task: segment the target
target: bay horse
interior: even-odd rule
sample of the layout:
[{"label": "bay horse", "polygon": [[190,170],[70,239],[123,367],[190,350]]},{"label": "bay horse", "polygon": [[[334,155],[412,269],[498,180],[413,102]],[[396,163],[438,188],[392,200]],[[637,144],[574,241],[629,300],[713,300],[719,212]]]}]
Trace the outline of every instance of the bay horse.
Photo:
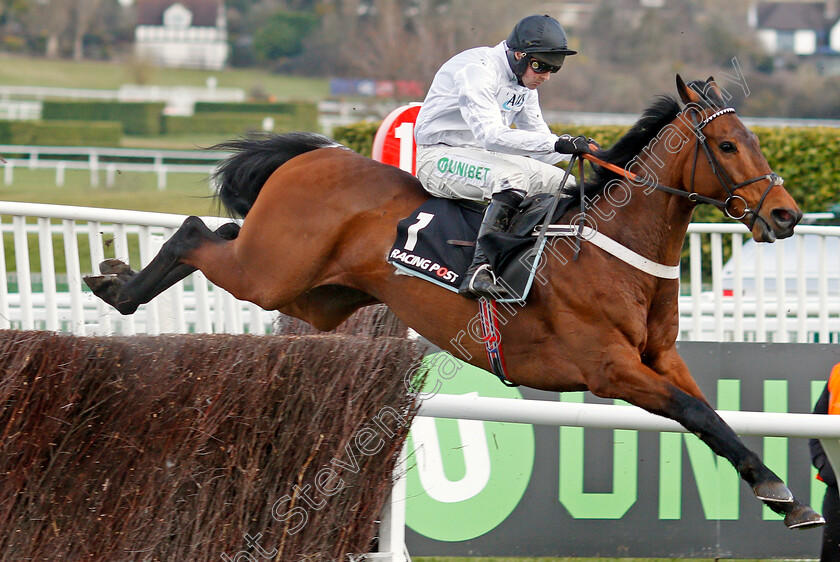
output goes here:
[{"label": "bay horse", "polygon": [[[103,261],[100,274],[85,277],[95,294],[126,315],[196,269],[238,298],[301,319],[324,331],[333,329],[360,307],[385,302],[397,316],[431,342],[481,368],[490,370],[482,341],[474,338],[455,339],[478,313],[478,303],[415,277],[399,275],[386,259],[399,223],[430,197],[411,174],[360,155],[318,134],[294,133],[257,139],[241,139],[213,147],[233,151],[216,172],[220,200],[230,212],[245,218],[241,226],[231,222],[213,233],[198,217],[188,217],[149,265],[137,273],[116,259]],[[677,352],[679,279],[655,277],[585,243],[575,261],[571,244],[554,243],[539,271],[547,282],[534,284],[526,304],[500,328],[510,379],[514,383],[549,391],[589,391],[600,397],[621,399],[653,413],[676,420],[731,463],[760,500],[785,517],[787,527],[802,528],[824,524],[823,517],[795,498],[784,484],[712,409]],[[710,202],[747,226],[756,242],[769,242],[790,236],[802,213],[767,163],[756,137],[725,104],[713,78],[688,85],[677,75],[677,90],[685,108],[673,97],[660,95],[616,145],[597,154],[604,161],[639,173],[632,182],[601,166],[587,189],[588,225],[651,261],[672,266],[679,263],[682,245],[695,206]],[[560,222],[568,222],[578,210],[572,208]]]}]

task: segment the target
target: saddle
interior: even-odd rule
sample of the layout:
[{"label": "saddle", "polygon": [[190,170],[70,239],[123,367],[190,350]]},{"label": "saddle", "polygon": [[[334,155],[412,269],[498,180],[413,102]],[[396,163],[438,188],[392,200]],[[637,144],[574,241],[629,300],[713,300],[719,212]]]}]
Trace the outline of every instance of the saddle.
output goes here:
[{"label": "saddle", "polygon": [[[472,262],[476,237],[487,205],[474,201],[433,198],[424,203],[409,216],[398,224],[396,239],[387,259],[399,272],[418,277],[457,293],[465,272]],[[535,230],[539,230],[553,203],[554,195],[546,193],[532,196],[523,200],[506,233],[490,233],[481,238],[492,269],[514,296],[509,299],[499,299],[499,302],[524,302],[529,292],[545,242],[534,236]],[[568,193],[562,193],[552,218],[552,223],[578,203],[578,198]]]}]

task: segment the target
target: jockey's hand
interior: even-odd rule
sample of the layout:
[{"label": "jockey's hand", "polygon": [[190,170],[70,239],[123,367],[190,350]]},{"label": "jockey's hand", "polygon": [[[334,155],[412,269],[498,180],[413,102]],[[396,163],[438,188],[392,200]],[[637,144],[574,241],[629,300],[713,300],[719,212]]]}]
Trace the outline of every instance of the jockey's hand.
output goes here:
[{"label": "jockey's hand", "polygon": [[592,152],[590,148],[588,140],[584,135],[573,137],[567,134],[564,134],[559,137],[555,144],[555,151],[564,154],[577,154],[586,153],[588,154]]},{"label": "jockey's hand", "polygon": [[587,143],[589,144],[590,152],[600,151],[601,149],[601,145],[591,137],[587,137]]}]

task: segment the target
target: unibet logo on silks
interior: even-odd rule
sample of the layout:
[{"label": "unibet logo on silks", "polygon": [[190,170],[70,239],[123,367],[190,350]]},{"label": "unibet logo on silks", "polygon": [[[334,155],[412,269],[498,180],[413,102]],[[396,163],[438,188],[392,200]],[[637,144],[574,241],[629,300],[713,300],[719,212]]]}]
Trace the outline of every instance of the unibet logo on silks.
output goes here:
[{"label": "unibet logo on silks", "polygon": [[[534,464],[535,443],[533,427],[529,425],[469,420],[439,419],[416,417],[408,438],[407,504],[406,524],[416,532],[434,540],[454,542],[471,539],[487,533],[505,520],[519,503],[529,483]],[[457,395],[478,395],[487,397],[522,398],[518,390],[503,386],[490,373],[456,360],[444,352],[427,356],[424,360],[429,369],[423,392]],[[457,362],[458,369],[451,368]]]},{"label": "unibet logo on silks", "polygon": [[490,168],[461,161],[454,160],[447,157],[441,157],[437,163],[437,170],[442,174],[447,174],[482,182],[487,180],[487,174],[490,170]]}]

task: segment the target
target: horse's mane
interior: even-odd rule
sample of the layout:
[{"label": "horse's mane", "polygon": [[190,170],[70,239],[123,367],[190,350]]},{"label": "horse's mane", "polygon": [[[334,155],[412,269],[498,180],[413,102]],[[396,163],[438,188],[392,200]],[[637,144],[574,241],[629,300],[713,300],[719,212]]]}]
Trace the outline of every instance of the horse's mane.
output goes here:
[{"label": "horse's mane", "polygon": [[[644,111],[638,120],[614,145],[607,149],[600,151],[595,155],[605,161],[624,168],[635,158],[666,125],[674,120],[681,110],[680,105],[674,97],[667,95],[660,95],[655,98],[653,103]],[[602,193],[609,182],[620,176],[602,167],[595,167],[594,175],[586,180],[586,195],[591,198],[597,194]]]},{"label": "horse's mane", "polygon": [[216,197],[231,217],[245,217],[253,204],[261,188],[276,169],[289,160],[304,153],[321,148],[339,146],[334,140],[315,133],[294,132],[283,134],[263,133],[247,138],[242,138],[220,143],[211,147],[211,150],[229,151],[233,153],[223,160],[212,175],[212,179],[216,187]]},{"label": "horse's mane", "polygon": [[[638,121],[612,147],[598,152],[596,156],[608,162],[624,168],[637,156],[664,127],[675,119],[682,109],[679,103],[673,96],[663,94],[655,97],[653,103],[644,111]],[[699,105],[704,108],[722,109],[726,104],[716,91],[708,87],[708,83],[703,81],[692,81],[686,85],[700,95]],[[596,195],[602,193],[609,182],[620,177],[618,175],[602,167],[595,167],[595,174],[586,182],[585,191],[587,197],[592,198]]]}]

